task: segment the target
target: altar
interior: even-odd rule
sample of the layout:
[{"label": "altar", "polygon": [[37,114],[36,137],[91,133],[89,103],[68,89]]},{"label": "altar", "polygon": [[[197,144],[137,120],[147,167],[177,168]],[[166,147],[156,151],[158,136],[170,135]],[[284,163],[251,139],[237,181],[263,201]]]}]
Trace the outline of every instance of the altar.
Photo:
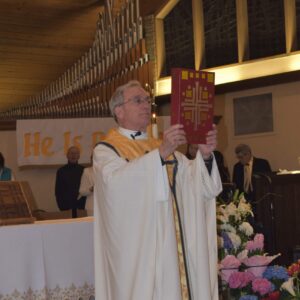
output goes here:
[{"label": "altar", "polygon": [[1,244],[0,257],[0,296],[1,300],[15,299],[13,300],[50,299],[89,300],[94,299],[94,265],[93,242],[93,217],[79,219],[39,221],[33,224],[27,225],[18,225],[4,226],[0,227],[0,240]]},{"label": "altar", "polygon": [[281,253],[281,257],[276,260],[276,263],[284,265],[288,265],[300,258],[300,257],[296,257],[296,251],[300,244],[300,224],[299,220],[300,210],[300,174],[281,174],[279,175],[274,173],[269,175],[260,175],[255,178],[256,193],[255,198],[258,202],[257,207],[257,221],[261,223],[267,240],[267,246],[266,251],[272,254]]}]

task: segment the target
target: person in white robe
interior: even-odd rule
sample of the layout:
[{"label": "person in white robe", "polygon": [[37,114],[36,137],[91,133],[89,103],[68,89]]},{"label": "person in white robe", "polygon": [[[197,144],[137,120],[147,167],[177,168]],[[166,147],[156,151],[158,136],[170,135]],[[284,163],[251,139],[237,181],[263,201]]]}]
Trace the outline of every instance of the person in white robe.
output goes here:
[{"label": "person in white robe", "polygon": [[[182,154],[176,151],[177,146],[187,143],[182,124],[174,125],[164,131],[162,142],[147,135],[151,114],[151,100],[148,94],[137,81],[131,81],[116,90],[110,101],[110,109],[120,128],[111,130],[104,141],[94,148],[93,162],[95,178],[94,194],[95,200],[94,204],[95,278],[96,300],[103,300],[205,300],[218,299],[217,258],[215,199],[222,187],[217,167],[212,152],[217,144],[217,133],[215,126],[206,136],[207,145],[198,145],[198,152],[195,160],[190,161]],[[177,221],[174,221],[174,198],[177,204],[182,240],[185,274],[189,293],[183,293],[184,286],[181,271],[182,264],[176,232]],[[170,164],[173,168],[171,181],[169,169]]]},{"label": "person in white robe", "polygon": [[79,199],[83,196],[87,197],[86,198],[86,202],[85,209],[87,211],[87,215],[89,216],[93,216],[94,198],[94,175],[93,166],[89,167],[84,168],[83,173],[81,177],[81,179],[78,199]]}]

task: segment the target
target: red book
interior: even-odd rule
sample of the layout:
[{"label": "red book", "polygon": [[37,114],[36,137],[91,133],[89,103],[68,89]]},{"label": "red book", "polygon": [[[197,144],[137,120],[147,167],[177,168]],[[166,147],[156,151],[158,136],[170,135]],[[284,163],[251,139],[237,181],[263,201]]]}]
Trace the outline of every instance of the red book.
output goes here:
[{"label": "red book", "polygon": [[183,124],[187,137],[188,143],[193,144],[206,144],[206,135],[208,131],[212,129],[213,120],[214,88],[214,73],[210,72],[198,71],[188,69],[176,68],[171,70],[172,82],[171,105],[171,125],[178,124]]}]

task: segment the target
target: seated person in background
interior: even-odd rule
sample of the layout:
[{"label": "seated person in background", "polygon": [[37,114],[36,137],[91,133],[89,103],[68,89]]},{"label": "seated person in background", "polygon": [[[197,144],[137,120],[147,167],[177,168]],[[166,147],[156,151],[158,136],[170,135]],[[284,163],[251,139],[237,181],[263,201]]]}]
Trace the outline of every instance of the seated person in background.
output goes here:
[{"label": "seated person in background", "polygon": [[[214,150],[213,153],[214,154],[219,171],[222,183],[226,182],[226,183],[230,182],[230,177],[228,169],[224,164],[224,160],[223,156],[221,152],[217,150]],[[195,159],[198,149],[198,145],[196,144],[188,144],[187,146],[186,157],[191,160]]]},{"label": "seated person in background", "polygon": [[[228,169],[224,164],[224,160],[223,156],[221,152],[217,150],[214,150],[213,153],[214,154],[217,165],[220,175],[223,187],[223,188],[222,192],[217,196],[220,198],[224,201],[227,202],[231,200],[234,190],[234,184],[230,183],[230,177]],[[187,147],[186,157],[191,160],[195,159],[198,149],[198,145],[194,144],[188,144]]]},{"label": "seated person in background", "polygon": [[233,181],[236,185],[236,187],[240,192],[244,192],[245,199],[251,203],[252,209],[254,216],[249,218],[248,222],[251,224],[255,232],[259,233],[263,233],[265,237],[265,243],[267,248],[270,242],[270,238],[271,232],[266,228],[264,228],[262,222],[258,219],[257,210],[257,203],[258,199],[255,199],[255,188],[252,181],[253,175],[258,174],[267,173],[271,172],[271,168],[269,162],[266,160],[261,158],[257,158],[252,155],[251,149],[248,145],[244,144],[240,144],[236,146],[235,151],[236,156],[239,162],[234,165],[233,174]]},{"label": "seated person in background", "polygon": [[214,151],[213,151],[222,182],[223,189],[221,193],[220,193],[218,197],[227,203],[228,202],[232,199],[235,188],[235,184],[231,183],[230,177],[228,169],[224,164],[224,159],[223,155],[220,151],[216,150]]},{"label": "seated person in background", "polygon": [[60,211],[72,209],[72,216],[73,218],[77,217],[77,209],[84,209],[85,205],[86,197],[81,197],[78,201],[77,198],[78,198],[80,182],[84,167],[78,164],[78,161],[80,157],[80,152],[78,148],[73,146],[68,149],[67,155],[68,163],[57,170],[56,176],[55,191],[56,200]]},{"label": "seated person in background", "polygon": [[0,181],[9,181],[14,180],[14,177],[10,168],[5,167],[5,161],[4,157],[0,151]]},{"label": "seated person in background", "polygon": [[190,160],[192,160],[196,158],[196,156],[198,149],[198,145],[196,144],[187,144],[187,148],[186,157]]},{"label": "seated person in background", "polygon": [[248,145],[244,144],[240,144],[236,146],[235,151],[236,156],[239,162],[234,165],[233,174],[233,181],[236,185],[236,187],[240,192],[244,192],[247,200],[252,201],[254,196],[253,189],[252,178],[253,174],[260,173],[266,173],[271,172],[271,168],[269,162],[266,160],[261,158],[257,158],[252,155],[251,149]]},{"label": "seated person in background", "polygon": [[[93,216],[94,196],[94,178],[93,165],[89,166],[91,167],[86,167],[83,172],[81,179],[78,199],[79,199],[83,196],[87,197],[86,198],[86,204],[85,208],[87,211],[88,216]],[[93,162],[93,158],[91,155],[91,162]]]},{"label": "seated person in background", "polygon": [[216,150],[214,151],[213,151],[219,171],[222,183],[229,183],[230,181],[230,177],[228,169],[224,164],[224,159],[223,155],[220,151]]}]

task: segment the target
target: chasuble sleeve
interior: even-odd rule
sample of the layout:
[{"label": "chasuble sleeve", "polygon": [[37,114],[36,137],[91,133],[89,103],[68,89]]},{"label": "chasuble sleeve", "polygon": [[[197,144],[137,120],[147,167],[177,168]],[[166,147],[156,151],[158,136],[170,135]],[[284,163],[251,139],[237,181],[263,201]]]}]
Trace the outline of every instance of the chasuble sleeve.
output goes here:
[{"label": "chasuble sleeve", "polygon": [[161,165],[161,161],[159,153],[157,149],[153,150],[146,154],[129,162],[124,159],[107,147],[100,144],[95,150],[94,155],[94,170],[96,178],[101,177],[102,184],[103,186],[110,196],[114,197],[114,192],[117,187],[118,191],[122,190],[128,194],[132,193],[136,199],[140,190],[141,192],[141,198],[146,193],[152,194],[157,201],[166,201],[169,196],[169,188],[166,167]]},{"label": "chasuble sleeve", "polygon": [[184,233],[186,237],[190,271],[193,290],[196,299],[218,299],[217,262],[216,224],[215,197],[220,193],[222,186],[215,160],[213,162],[211,174],[208,172],[201,154],[198,151],[196,159],[191,161],[186,159],[183,155],[178,154],[178,173],[177,192],[179,205],[184,226]]}]

